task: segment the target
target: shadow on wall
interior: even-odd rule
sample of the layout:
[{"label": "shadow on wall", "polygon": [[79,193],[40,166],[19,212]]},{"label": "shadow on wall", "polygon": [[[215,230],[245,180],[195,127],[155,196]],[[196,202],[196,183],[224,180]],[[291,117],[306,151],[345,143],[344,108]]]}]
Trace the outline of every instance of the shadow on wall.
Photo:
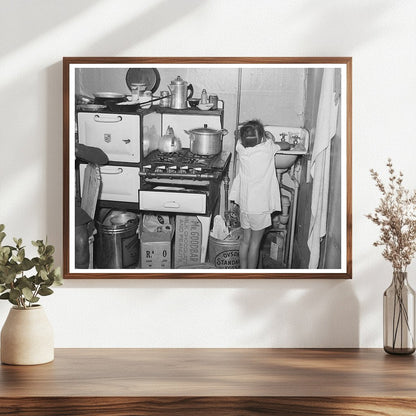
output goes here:
[{"label": "shadow on wall", "polygon": [[47,215],[46,214],[47,235],[52,237],[49,241],[53,241],[56,249],[55,254],[55,261],[59,264],[63,263],[58,260],[63,259],[62,246],[62,231],[63,218],[62,214],[63,208],[63,173],[62,158],[58,156],[63,154],[63,123],[62,116],[63,112],[62,95],[57,103],[56,92],[58,89],[62,92],[62,63],[57,63],[47,68],[47,86],[46,84],[48,105],[47,105],[46,148],[48,153],[46,169],[46,178],[54,183],[48,183],[46,187]]},{"label": "shadow on wall", "polygon": [[274,282],[266,281],[261,289],[258,284],[254,289],[235,296],[236,309],[241,313],[240,320],[245,323],[245,329],[250,328],[250,332],[242,332],[239,341],[242,345],[254,346],[269,345],[274,347],[321,348],[329,348],[356,347],[360,345],[359,334],[359,319],[360,313],[358,300],[353,290],[351,281],[345,281],[320,279],[311,281],[303,280],[283,280]]},{"label": "shadow on wall", "polygon": [[83,56],[101,56],[120,56],[124,50],[137,45],[146,39],[155,35],[159,29],[163,29],[176,24],[184,19],[196,9],[202,6],[204,2],[191,2],[187,0],[177,0],[174,2],[166,0],[156,4],[152,7],[137,16],[133,14],[130,21],[123,21],[123,25],[117,29],[109,32],[106,36],[101,37],[99,41],[88,45],[84,50],[80,51]]},{"label": "shadow on wall", "polygon": [[[65,0],[56,0],[52,1],[38,0],[32,0],[28,2],[24,2],[24,10],[22,10],[22,2],[13,0],[2,1],[2,16],[6,18],[1,19],[2,34],[14,34],[7,37],[7,42],[2,42],[0,49],[0,57],[14,51],[53,30],[81,13],[85,13],[87,9],[99,4],[100,0],[90,0],[87,2],[84,0],[72,0],[69,2]],[[17,30],[23,15],[30,16],[32,24],[29,30]]]},{"label": "shadow on wall", "polygon": [[[382,21],[377,18],[385,16],[386,12],[395,4],[389,0],[383,0],[377,1],[377,5],[371,2],[351,2],[348,4],[345,2],[328,2],[325,0],[310,2],[300,2],[301,10],[295,12],[298,27],[303,27],[303,34],[317,33],[321,32],[325,27],[325,32],[330,39],[337,39],[333,43],[334,49],[333,51],[326,49],[325,56],[340,56],[340,51],[353,51],[355,47],[361,46],[366,42],[372,41],[378,35],[383,34],[386,30],[391,33],[391,26],[383,28]],[[351,22],[354,22],[354,30],[351,30]],[[318,49],[316,56],[320,56]]]}]

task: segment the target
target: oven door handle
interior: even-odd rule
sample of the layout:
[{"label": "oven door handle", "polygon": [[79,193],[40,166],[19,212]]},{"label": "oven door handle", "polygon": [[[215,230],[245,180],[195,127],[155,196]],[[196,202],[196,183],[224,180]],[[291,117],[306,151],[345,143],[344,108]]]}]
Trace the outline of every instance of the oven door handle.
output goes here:
[{"label": "oven door handle", "polygon": [[175,201],[166,201],[163,205],[164,208],[178,209],[180,208],[180,204],[179,204]]},{"label": "oven door handle", "polygon": [[120,167],[117,168],[112,170],[110,169],[112,168],[106,167],[107,168],[101,167],[100,172],[101,170],[101,174],[110,175],[116,175],[121,174],[123,173],[123,169]]},{"label": "oven door handle", "polygon": [[97,115],[98,114],[94,115],[94,120],[95,122],[106,123],[117,123],[122,121],[124,119],[120,115],[116,117],[109,116],[105,116]]}]

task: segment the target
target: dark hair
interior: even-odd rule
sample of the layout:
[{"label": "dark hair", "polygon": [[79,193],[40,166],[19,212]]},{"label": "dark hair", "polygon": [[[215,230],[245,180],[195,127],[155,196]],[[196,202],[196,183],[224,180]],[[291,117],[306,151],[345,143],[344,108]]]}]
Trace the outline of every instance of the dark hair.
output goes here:
[{"label": "dark hair", "polygon": [[265,132],[263,124],[258,120],[251,120],[244,123],[240,130],[240,134],[241,142],[244,147],[253,147],[262,142],[265,136]]}]

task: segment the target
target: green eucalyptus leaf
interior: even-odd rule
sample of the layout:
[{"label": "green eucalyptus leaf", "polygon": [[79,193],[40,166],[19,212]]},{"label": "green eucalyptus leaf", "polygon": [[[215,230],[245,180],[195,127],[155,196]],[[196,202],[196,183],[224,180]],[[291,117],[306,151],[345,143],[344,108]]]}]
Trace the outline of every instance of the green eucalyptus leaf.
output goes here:
[{"label": "green eucalyptus leaf", "polygon": [[41,269],[43,270],[40,270],[39,274],[42,280],[44,281],[48,280],[48,275],[46,271],[47,270]]},{"label": "green eucalyptus leaf", "polygon": [[4,285],[0,285],[0,293],[2,293],[7,290],[6,286]]},{"label": "green eucalyptus leaf", "polygon": [[35,290],[36,287],[34,283],[27,278],[26,276],[23,276],[18,279],[17,287],[22,290],[24,289],[22,288],[28,288],[32,291]]},{"label": "green eucalyptus leaf", "polygon": [[11,284],[15,280],[16,274],[12,271],[8,271],[8,272],[4,274],[2,279],[4,284]]},{"label": "green eucalyptus leaf", "polygon": [[17,288],[14,288],[10,290],[10,300],[16,300],[21,296],[22,292]]},{"label": "green eucalyptus leaf", "polygon": [[34,297],[33,294],[32,290],[27,287],[24,287],[22,290],[22,292],[25,298],[30,302],[33,302],[30,300]]},{"label": "green eucalyptus leaf", "polygon": [[17,238],[13,237],[13,239],[15,243],[17,248],[20,248],[22,244],[22,240],[21,238]]},{"label": "green eucalyptus leaf", "polygon": [[11,250],[10,247],[6,246],[4,246],[0,248],[0,258],[5,262],[7,262],[11,254]]},{"label": "green eucalyptus leaf", "polygon": [[10,297],[10,292],[8,292],[0,294],[0,299],[7,299],[7,301]]},{"label": "green eucalyptus leaf", "polygon": [[22,247],[21,250],[20,248],[17,254],[17,257],[20,264],[24,259],[25,257],[25,251]]},{"label": "green eucalyptus leaf", "polygon": [[21,263],[21,267],[22,271],[26,271],[30,270],[34,267],[34,263],[29,259],[25,257],[22,261]]},{"label": "green eucalyptus leaf", "polygon": [[60,266],[59,268],[58,266],[57,268],[55,268],[53,272],[54,274],[54,283],[57,285],[62,285],[63,283],[63,279]]},{"label": "green eucalyptus leaf", "polygon": [[55,250],[54,246],[50,245],[47,245],[45,250],[45,254],[48,256],[50,256],[54,254]]},{"label": "green eucalyptus leaf", "polygon": [[33,282],[37,285],[44,283],[44,282],[40,276],[40,274],[39,276],[38,274],[34,276],[34,280]]},{"label": "green eucalyptus leaf", "polygon": [[0,283],[2,282],[6,274],[7,275],[9,271],[9,269],[7,267],[7,266],[0,264]]},{"label": "green eucalyptus leaf", "polygon": [[3,232],[0,232],[0,243],[3,241],[6,236],[7,235]]},{"label": "green eucalyptus leaf", "polygon": [[39,289],[38,294],[42,296],[46,296],[50,295],[54,293],[53,290],[48,287],[44,286],[43,286]]},{"label": "green eucalyptus leaf", "polygon": [[44,259],[45,265],[52,266],[54,261],[54,260],[53,256],[48,255],[48,256],[45,255]]},{"label": "green eucalyptus leaf", "polygon": [[5,228],[5,225],[4,224],[0,224],[0,232],[3,232]]}]

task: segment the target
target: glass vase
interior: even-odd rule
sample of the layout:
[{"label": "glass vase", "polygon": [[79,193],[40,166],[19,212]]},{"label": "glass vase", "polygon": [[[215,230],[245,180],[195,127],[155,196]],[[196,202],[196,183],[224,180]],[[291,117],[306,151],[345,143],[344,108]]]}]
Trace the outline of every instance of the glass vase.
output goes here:
[{"label": "glass vase", "polygon": [[394,271],[391,284],[384,293],[383,298],[383,309],[384,349],[387,353],[394,354],[412,354],[415,350],[415,292],[408,283],[407,278],[407,272]]}]

